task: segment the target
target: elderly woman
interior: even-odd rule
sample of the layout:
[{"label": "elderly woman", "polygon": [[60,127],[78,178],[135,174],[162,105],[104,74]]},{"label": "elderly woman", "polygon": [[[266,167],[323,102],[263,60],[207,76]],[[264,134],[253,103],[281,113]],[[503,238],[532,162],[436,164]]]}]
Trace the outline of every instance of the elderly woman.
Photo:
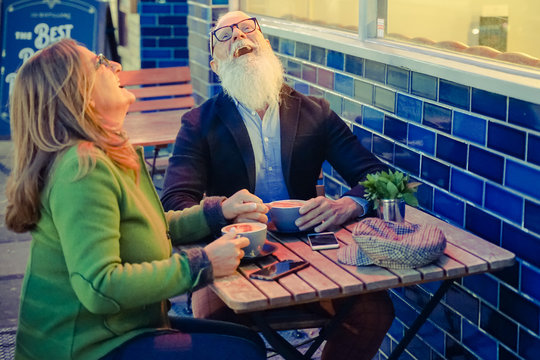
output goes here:
[{"label": "elderly woman", "polygon": [[208,284],[214,277],[228,275],[235,271],[249,240],[228,234],[202,247],[172,254],[172,245],[202,239],[218,232],[221,226],[239,218],[265,222],[267,209],[257,197],[242,190],[229,198],[208,197],[198,205],[182,211],[164,213],[141,156],[141,149],[134,150],[121,127],[128,108],[135,96],[120,86],[117,75],[122,66],[77,44],[72,40],[63,40],[44,49],[25,62],[18,72],[11,100],[11,125],[15,151],[14,168],[8,181],[6,225],[15,232],[31,232],[32,240],[29,259],[22,290],[15,356],[19,359],[210,359],[265,359],[265,350],[259,335],[242,326],[214,321],[168,318],[169,298]]}]

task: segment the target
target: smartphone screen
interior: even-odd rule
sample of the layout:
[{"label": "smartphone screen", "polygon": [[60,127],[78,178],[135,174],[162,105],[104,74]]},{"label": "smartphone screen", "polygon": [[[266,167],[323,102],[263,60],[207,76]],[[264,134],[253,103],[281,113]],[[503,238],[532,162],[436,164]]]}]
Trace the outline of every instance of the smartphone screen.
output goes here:
[{"label": "smartphone screen", "polygon": [[307,234],[310,245],[313,250],[321,250],[326,249],[339,248],[339,243],[333,232],[325,232],[321,233],[317,233]]},{"label": "smartphone screen", "polygon": [[250,274],[250,277],[255,279],[270,280],[274,280],[285,275],[297,270],[301,269],[310,264],[306,261],[284,260],[264,267]]}]

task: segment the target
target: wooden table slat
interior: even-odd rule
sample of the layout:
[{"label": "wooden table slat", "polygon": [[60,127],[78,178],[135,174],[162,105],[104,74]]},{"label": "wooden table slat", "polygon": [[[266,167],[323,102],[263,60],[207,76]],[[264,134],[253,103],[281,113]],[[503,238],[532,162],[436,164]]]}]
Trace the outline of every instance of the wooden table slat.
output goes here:
[{"label": "wooden table slat", "polygon": [[248,280],[239,273],[237,271],[235,274],[225,277],[217,278],[210,286],[227,305],[228,306],[236,311],[246,311],[255,308],[263,308],[267,306],[269,302],[267,297],[262,293]]},{"label": "wooden table slat", "polygon": [[488,270],[488,265],[485,261],[470,253],[460,248],[449,242],[447,242],[447,246],[445,250],[445,254],[449,257],[463,264],[467,267],[467,273],[471,274]]},{"label": "wooden table slat", "polygon": [[[291,293],[282,287],[279,283],[274,281],[269,281],[262,284],[265,286],[257,286],[257,282],[260,282],[264,280],[250,280],[253,285],[257,287],[262,293],[268,297],[268,303],[273,306],[289,303],[291,299]],[[249,279],[249,274],[255,271],[260,269],[260,267],[252,263],[246,265],[242,265],[239,270],[242,275]]]}]

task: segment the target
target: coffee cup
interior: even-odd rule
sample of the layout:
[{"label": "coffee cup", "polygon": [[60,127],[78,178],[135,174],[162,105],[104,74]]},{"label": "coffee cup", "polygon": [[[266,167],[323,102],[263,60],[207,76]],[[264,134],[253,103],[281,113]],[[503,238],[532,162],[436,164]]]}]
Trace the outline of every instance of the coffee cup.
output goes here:
[{"label": "coffee cup", "polygon": [[269,203],[270,208],[269,213],[271,220],[279,232],[285,232],[290,233],[294,232],[298,232],[301,230],[296,226],[295,222],[300,216],[299,209],[305,204],[305,200],[296,200],[291,199],[287,200],[280,200]]},{"label": "coffee cup", "polygon": [[244,257],[249,258],[258,256],[261,252],[265,243],[267,234],[267,225],[262,223],[252,222],[241,223],[231,224],[226,226],[221,229],[223,235],[229,232],[234,228],[238,235],[248,238],[250,243],[247,247],[243,248],[245,253]]}]

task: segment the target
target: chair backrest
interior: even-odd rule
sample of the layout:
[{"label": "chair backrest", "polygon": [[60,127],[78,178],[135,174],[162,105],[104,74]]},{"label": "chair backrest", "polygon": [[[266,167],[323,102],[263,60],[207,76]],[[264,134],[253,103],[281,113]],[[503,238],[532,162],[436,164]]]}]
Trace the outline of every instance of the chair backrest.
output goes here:
[{"label": "chair backrest", "polygon": [[193,107],[195,103],[193,96],[193,89],[190,83],[191,79],[189,66],[183,67],[156,68],[125,71],[119,73],[120,84],[135,94],[137,100],[129,107],[128,112],[135,112],[165,110],[181,109]]}]

